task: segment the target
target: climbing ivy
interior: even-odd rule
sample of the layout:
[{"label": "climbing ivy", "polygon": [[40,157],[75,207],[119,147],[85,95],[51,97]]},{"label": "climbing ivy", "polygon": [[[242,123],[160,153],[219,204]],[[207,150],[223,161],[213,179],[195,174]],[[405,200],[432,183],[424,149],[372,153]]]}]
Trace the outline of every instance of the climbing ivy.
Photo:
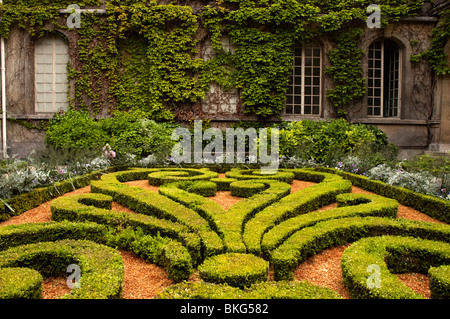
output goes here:
[{"label": "climbing ivy", "polygon": [[[61,15],[58,11],[66,8],[74,0],[5,0],[1,8],[3,15],[0,25],[0,35],[7,37],[13,25],[28,29],[37,38],[52,30],[64,30],[76,39],[75,63],[69,65],[69,79],[75,82],[75,96],[70,101],[71,107],[88,110],[97,116],[106,110],[111,113],[115,110],[141,110],[150,118],[157,120],[173,120],[175,107],[181,104],[194,104],[204,97],[213,81],[225,89],[235,88],[239,90],[246,112],[263,118],[280,115],[283,109],[289,76],[292,71],[293,45],[308,42],[317,37],[327,37],[335,41],[335,47],[328,52],[330,66],[325,71],[334,81],[335,87],[327,93],[339,116],[345,116],[346,107],[354,100],[364,95],[365,87],[361,64],[362,51],[358,47],[358,41],[368,14],[365,9],[373,0],[219,0],[202,3],[203,8],[194,12],[194,8],[183,3],[159,4],[155,1],[133,0],[112,0],[106,2],[106,14],[83,14],[81,28],[70,30],[63,25],[67,15]],[[423,0],[380,0],[379,4],[383,12],[382,27],[402,17],[415,15],[423,5]],[[448,72],[442,64],[443,41],[449,37],[448,17],[434,33],[432,48],[422,55],[431,61],[432,68],[439,73]],[[206,30],[215,55],[208,61],[200,59],[197,51],[201,30]],[[229,37],[234,48],[233,52],[222,49],[223,36]],[[77,2],[80,7],[101,5],[99,0],[86,0]]]},{"label": "climbing ivy", "polygon": [[412,57],[412,62],[419,62],[421,58],[425,58],[429,61],[431,69],[438,75],[443,75],[450,74],[450,67],[447,61],[447,56],[444,50],[447,43],[450,38],[450,7],[439,12],[440,22],[437,28],[433,29],[433,36],[431,45],[429,49],[417,55]]}]

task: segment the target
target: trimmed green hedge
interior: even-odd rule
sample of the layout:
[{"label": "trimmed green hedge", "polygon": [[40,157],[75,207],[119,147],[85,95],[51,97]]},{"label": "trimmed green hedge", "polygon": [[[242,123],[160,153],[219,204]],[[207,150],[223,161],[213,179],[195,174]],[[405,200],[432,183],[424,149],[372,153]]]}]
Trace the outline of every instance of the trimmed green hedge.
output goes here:
[{"label": "trimmed green hedge", "polygon": [[214,178],[210,179],[210,181],[216,183],[217,187],[217,191],[230,191],[230,184],[239,180],[232,178],[228,178],[224,177],[226,178]]},{"label": "trimmed green hedge", "polygon": [[158,186],[169,183],[180,181],[190,181],[209,180],[213,178],[217,178],[220,174],[213,172],[206,168],[200,169],[178,168],[168,168],[166,169],[154,169],[149,173],[148,178],[150,185]]},{"label": "trimmed green hedge", "polygon": [[42,290],[43,276],[37,271],[32,269],[16,267],[17,268],[6,268],[0,269],[0,299],[42,299]]},{"label": "trimmed green hedge", "polygon": [[206,259],[203,264],[198,267],[200,278],[207,282],[220,283],[218,284],[225,283],[234,287],[248,287],[257,282],[268,281],[269,262],[253,255],[236,253],[230,253],[214,256]]},{"label": "trimmed green hedge", "polygon": [[255,284],[248,288],[241,289],[236,287],[232,287],[225,284],[219,284],[209,283],[202,281],[197,282],[184,282],[167,288],[158,294],[158,298],[163,299],[261,299],[259,300],[268,299],[343,299],[340,295],[334,291],[328,288],[317,286],[305,281],[299,282],[286,281],[272,282],[264,282]]},{"label": "trimmed green hedge", "polygon": [[63,298],[88,299],[97,299],[116,298],[120,296],[122,289],[124,277],[123,261],[119,252],[109,247],[88,241],[72,240],[60,240],[62,241],[36,243],[16,247],[0,252],[0,268],[20,267],[31,268],[40,272],[44,277],[51,276],[60,276],[65,274],[67,267],[72,264],[78,265],[81,269],[80,288],[72,289],[70,293],[63,296]]},{"label": "trimmed green hedge", "polygon": [[[100,193],[112,196],[113,200],[129,208],[139,214],[151,215],[159,219],[166,219],[184,225],[192,232],[198,234],[202,241],[202,250],[204,250],[206,255],[212,255],[221,253],[224,249],[224,245],[220,237],[209,226],[208,222],[195,211],[176,202],[167,197],[152,191],[127,185],[120,182],[121,181],[130,180],[130,178],[136,178],[136,174],[144,174],[148,170],[141,169],[137,170],[133,170],[122,172],[103,175],[100,181],[92,181],[90,190],[94,193]],[[200,172],[201,176],[207,175],[205,170],[192,170]]]},{"label": "trimmed green hedge", "polygon": [[313,211],[336,201],[336,196],[343,193],[351,191],[352,184],[338,176],[332,174],[312,172],[305,170],[290,170],[298,179],[319,182],[319,184],[309,187],[298,192],[293,193],[283,198],[260,212],[246,224],[243,234],[244,241],[249,252],[258,255],[261,253],[261,241],[265,232],[283,221],[293,217]]},{"label": "trimmed green hedge", "polygon": [[257,180],[244,180],[240,181],[237,181],[230,184],[230,191],[232,196],[240,197],[244,198],[248,198],[258,193],[263,191],[268,187],[266,184],[258,182]]},{"label": "trimmed green hedge", "polygon": [[61,222],[30,223],[18,225],[11,225],[0,227],[0,250],[4,250],[13,247],[28,244],[46,241],[55,241],[65,239],[85,239],[100,243],[103,243],[107,230],[106,226],[88,222],[81,223],[77,222],[62,221]]},{"label": "trimmed green hedge", "polygon": [[386,197],[396,199],[401,204],[415,209],[443,222],[450,223],[450,202],[445,200],[428,195],[421,194],[402,187],[392,186],[383,182],[369,179],[367,177],[329,168],[318,168],[318,170],[333,173],[343,177],[344,178],[351,181],[353,185]]},{"label": "trimmed green hedge", "polygon": [[225,173],[226,178],[231,178],[239,180],[249,180],[247,179],[256,180],[260,179],[267,180],[272,179],[287,183],[288,184],[292,184],[294,177],[294,173],[290,171],[286,170],[279,170],[274,174],[262,174],[260,170],[231,169],[231,171]]},{"label": "trimmed green hedge", "polygon": [[154,263],[162,267],[166,272],[169,278],[177,282],[187,280],[192,273],[193,272],[192,261],[191,257],[187,249],[179,242],[165,238],[157,237],[146,235],[131,242],[127,248],[135,253],[149,262]]},{"label": "trimmed green hedge", "polygon": [[[446,243],[409,237],[383,236],[362,239],[352,245],[344,251],[341,260],[342,270],[344,281],[352,298],[357,299],[423,299],[422,295],[416,293],[404,284],[391,272],[396,273],[414,272],[427,273],[430,268],[438,269],[443,265],[450,265],[450,244]],[[378,285],[368,285],[375,281],[368,269],[372,265],[379,267],[378,279]],[[449,266],[440,270],[441,278],[450,276]],[[435,286],[431,285],[429,289],[433,292]],[[450,283],[446,281],[447,288]],[[431,276],[436,280],[436,275]]]},{"label": "trimmed green hedge", "polygon": [[450,299],[450,266],[446,265],[448,266],[434,267],[430,268],[428,272],[429,278],[429,285],[431,293],[431,298],[436,299]]},{"label": "trimmed green hedge", "polygon": [[[85,175],[76,177],[70,180],[66,180],[61,182],[57,182],[50,186],[41,188],[37,188],[31,191],[9,199],[4,200],[14,211],[7,207],[4,203],[0,202],[0,221],[5,221],[13,217],[21,214],[55,198],[79,188],[89,186],[90,182],[100,178],[102,172],[93,172]],[[111,168],[110,171],[115,169]]]},{"label": "trimmed green hedge", "polygon": [[336,196],[338,207],[334,209],[323,211],[317,211],[297,216],[280,223],[264,234],[261,244],[262,251],[266,253],[275,249],[286,239],[300,229],[312,226],[317,223],[323,221],[333,219],[351,217],[363,217],[370,216],[387,217],[396,218],[398,209],[398,201],[377,195],[363,194],[341,194]]},{"label": "trimmed green hedge", "polygon": [[[285,183],[274,180],[264,180],[260,179],[255,181],[259,184],[263,184],[265,188],[262,192],[258,193],[235,204],[226,212],[220,205],[214,201],[199,195],[189,193],[178,187],[178,183],[167,184],[160,187],[159,192],[163,195],[190,208],[207,220],[211,228],[219,234],[223,241],[227,252],[246,252],[246,248],[242,240],[242,231],[244,223],[264,208],[290,193],[290,185]],[[237,188],[241,184],[237,184]]]},{"label": "trimmed green hedge", "polygon": [[446,242],[450,242],[450,225],[414,221],[403,219],[394,219],[375,217],[348,217],[350,218],[335,219],[318,223],[314,226],[301,229],[292,235],[277,248],[267,253],[274,270],[274,278],[277,280],[292,280],[295,268],[309,257],[314,255],[325,249],[335,246],[341,245],[366,237],[385,235],[408,236]]},{"label": "trimmed green hedge", "polygon": [[101,194],[89,193],[57,198],[51,204],[52,219],[56,221],[61,221],[66,220],[80,222],[90,221],[111,226],[115,226],[137,228],[141,228],[145,234],[153,235],[155,236],[159,234],[180,241],[188,249],[194,264],[198,263],[201,258],[201,253],[200,249],[201,243],[201,239],[195,234],[191,232],[188,227],[168,220],[159,219],[155,217],[146,215],[112,211],[107,209],[90,206],[99,203],[102,205],[109,201],[111,206],[112,201],[112,197],[107,195]]}]

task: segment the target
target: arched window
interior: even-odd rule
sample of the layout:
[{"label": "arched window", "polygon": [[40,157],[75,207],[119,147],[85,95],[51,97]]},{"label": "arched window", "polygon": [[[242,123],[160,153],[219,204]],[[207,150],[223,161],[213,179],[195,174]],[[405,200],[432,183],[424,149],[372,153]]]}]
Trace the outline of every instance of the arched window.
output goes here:
[{"label": "arched window", "polygon": [[57,36],[47,36],[36,45],[35,52],[35,83],[36,113],[53,113],[62,110],[66,110],[69,105],[67,95],[68,88],[67,65],[69,60],[68,49],[68,45],[64,40]]},{"label": "arched window", "polygon": [[400,87],[401,65],[401,60],[400,50],[397,44],[393,40],[385,39],[374,42],[369,48],[368,83],[368,116],[385,117],[398,117],[400,114],[400,106],[401,92]]},{"label": "arched window", "polygon": [[321,50],[319,46],[313,43],[296,46],[294,47],[293,72],[290,78],[289,86],[287,92],[286,98],[285,115],[319,115],[321,110]]}]

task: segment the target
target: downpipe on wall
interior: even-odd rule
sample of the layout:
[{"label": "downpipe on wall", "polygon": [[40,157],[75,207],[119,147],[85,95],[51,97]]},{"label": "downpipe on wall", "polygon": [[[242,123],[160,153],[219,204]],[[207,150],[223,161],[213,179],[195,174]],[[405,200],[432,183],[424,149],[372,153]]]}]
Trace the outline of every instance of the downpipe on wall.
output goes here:
[{"label": "downpipe on wall", "polygon": [[[1,57],[0,58],[1,80],[1,94],[2,116],[2,156],[4,160],[8,157],[7,152],[7,136],[6,123],[7,119],[6,112],[6,74],[5,51],[5,41],[3,37],[0,37],[0,53]],[[0,0],[0,5],[4,1]]]}]

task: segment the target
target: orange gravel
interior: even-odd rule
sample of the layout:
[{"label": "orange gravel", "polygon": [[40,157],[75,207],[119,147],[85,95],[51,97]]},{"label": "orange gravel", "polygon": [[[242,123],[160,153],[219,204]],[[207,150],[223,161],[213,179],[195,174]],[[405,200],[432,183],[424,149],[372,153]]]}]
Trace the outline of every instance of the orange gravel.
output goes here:
[{"label": "orange gravel", "polygon": [[[163,269],[147,262],[130,252],[120,251],[124,262],[125,276],[122,297],[126,299],[144,299],[153,298],[165,288],[173,284]],[[350,244],[342,246],[330,248],[308,259],[295,270],[295,278],[299,280],[306,280],[317,285],[331,288],[336,291],[344,298],[350,297],[343,283],[340,261],[343,252]],[[51,221],[50,201],[0,224],[0,227],[13,224],[46,222]],[[428,276],[421,274],[400,274],[398,278],[412,289],[428,298],[430,296]],[[58,298],[69,292],[64,278],[46,278],[43,284],[43,298],[48,299]],[[415,210],[400,204],[397,218],[404,218],[432,222],[443,223]],[[209,198],[219,203],[226,209],[242,199],[237,197],[231,196],[230,192],[219,192],[214,196]],[[158,187],[149,185],[147,180],[126,182],[126,184],[158,192]],[[315,184],[316,183],[294,180],[290,191],[293,193]],[[68,196],[90,192],[90,186],[62,195]],[[113,201],[113,210],[134,213],[129,209]],[[372,193],[353,186],[352,193]],[[319,211],[335,208],[336,203],[320,208]],[[198,273],[194,272],[189,280],[194,281],[199,280]],[[223,173],[218,177],[226,177]]]}]

